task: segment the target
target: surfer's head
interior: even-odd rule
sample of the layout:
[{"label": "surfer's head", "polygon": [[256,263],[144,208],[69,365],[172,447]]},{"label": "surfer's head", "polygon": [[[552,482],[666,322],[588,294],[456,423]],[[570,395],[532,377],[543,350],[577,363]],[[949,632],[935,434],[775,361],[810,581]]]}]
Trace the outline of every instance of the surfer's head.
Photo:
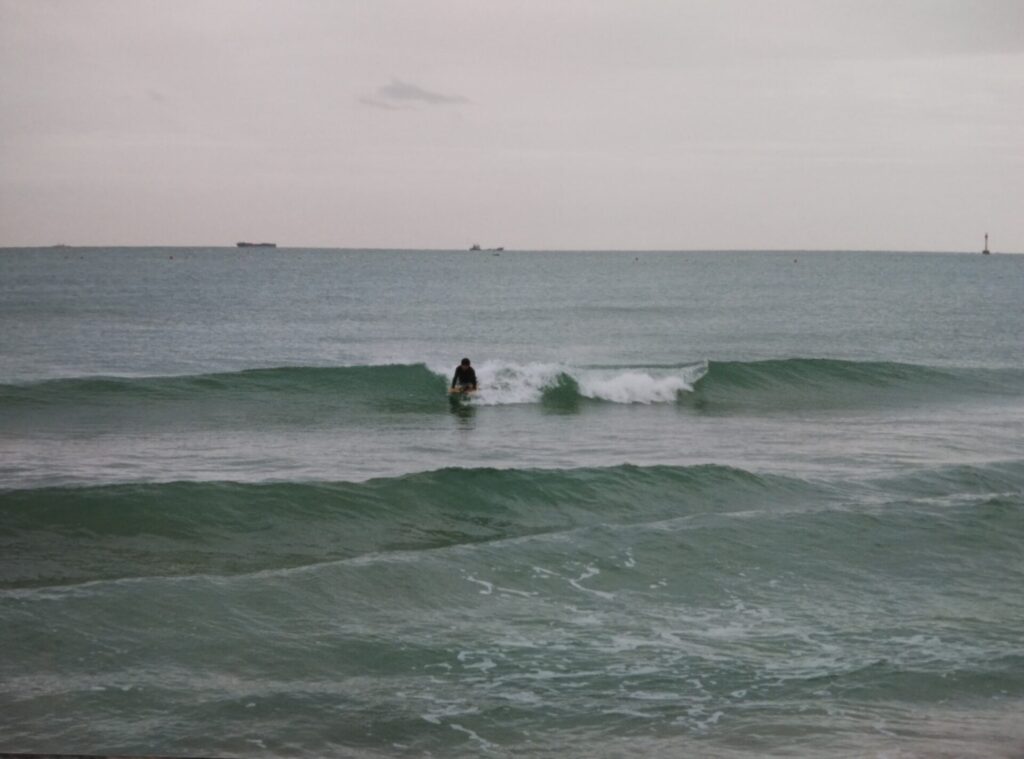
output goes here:
[{"label": "surfer's head", "polygon": [[463,358],[460,363],[460,365],[466,367],[466,366],[470,366],[470,362],[471,363],[469,358]]}]

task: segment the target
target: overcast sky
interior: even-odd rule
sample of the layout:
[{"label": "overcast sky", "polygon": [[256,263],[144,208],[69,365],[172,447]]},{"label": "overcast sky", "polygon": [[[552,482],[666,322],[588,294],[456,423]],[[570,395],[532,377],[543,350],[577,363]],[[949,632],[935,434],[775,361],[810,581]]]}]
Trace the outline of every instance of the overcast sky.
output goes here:
[{"label": "overcast sky", "polygon": [[463,248],[474,242],[513,249],[812,249],[977,250],[989,231],[994,251],[1024,251],[1024,0],[40,0],[0,0],[0,245],[107,244],[233,245],[236,240],[273,240],[283,246]]}]

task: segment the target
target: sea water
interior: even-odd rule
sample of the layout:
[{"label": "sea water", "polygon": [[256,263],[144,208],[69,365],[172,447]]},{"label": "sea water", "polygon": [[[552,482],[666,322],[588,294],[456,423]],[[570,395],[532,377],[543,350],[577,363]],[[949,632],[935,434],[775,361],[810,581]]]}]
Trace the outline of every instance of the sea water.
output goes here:
[{"label": "sea water", "polygon": [[[605,253],[65,248],[0,251],[0,751],[231,756],[1019,756],[1024,749],[1024,278],[1024,257],[877,253]],[[450,400],[445,391],[461,357],[472,358],[482,389],[470,400]]]}]

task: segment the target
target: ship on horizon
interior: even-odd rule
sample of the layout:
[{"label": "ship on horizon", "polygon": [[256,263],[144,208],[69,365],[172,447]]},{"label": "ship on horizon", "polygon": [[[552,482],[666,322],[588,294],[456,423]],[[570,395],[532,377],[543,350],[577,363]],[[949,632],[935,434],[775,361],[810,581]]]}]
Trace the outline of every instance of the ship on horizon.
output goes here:
[{"label": "ship on horizon", "polygon": [[258,247],[269,248],[276,248],[277,244],[273,242],[251,242],[241,241],[236,243],[236,246],[240,248]]}]

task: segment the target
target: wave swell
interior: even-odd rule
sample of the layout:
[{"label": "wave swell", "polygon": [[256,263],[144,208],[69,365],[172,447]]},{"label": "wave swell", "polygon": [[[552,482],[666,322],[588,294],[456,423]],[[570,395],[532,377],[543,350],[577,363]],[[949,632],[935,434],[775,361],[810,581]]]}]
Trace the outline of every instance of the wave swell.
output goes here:
[{"label": "wave swell", "polygon": [[[913,473],[902,478],[862,483],[812,481],[713,465],[591,468],[564,470],[445,469],[359,483],[333,482],[244,484],[228,482],[187,482],[30,489],[0,493],[0,550],[4,555],[0,583],[6,589],[151,575],[230,574],[307,565],[384,552],[421,551],[600,526],[613,532],[628,525],[741,512],[760,514],[857,509],[898,500],[943,508],[960,503],[986,506],[989,529],[1019,531],[1024,485],[1024,461],[981,467],[957,467]],[[757,524],[747,528],[746,540],[756,542]],[[842,534],[827,538],[843,545]]]},{"label": "wave swell", "polygon": [[[492,361],[477,366],[482,391],[471,401],[475,405],[543,404],[557,409],[574,409],[587,402],[626,404],[679,404],[701,410],[761,409],[765,411],[930,402],[983,396],[1020,398],[1024,393],[1024,370],[940,368],[894,363],[795,358],[752,362],[705,361],[673,365],[584,367]],[[0,420],[11,421],[52,411],[78,413],[89,409],[174,408],[176,414],[192,406],[198,415],[247,416],[274,408],[285,421],[291,409],[299,421],[337,409],[383,412],[436,412],[446,410],[447,371],[421,363],[375,366],[321,367],[284,367],[200,375],[134,378],[106,377],[74,378],[0,385]]]}]

